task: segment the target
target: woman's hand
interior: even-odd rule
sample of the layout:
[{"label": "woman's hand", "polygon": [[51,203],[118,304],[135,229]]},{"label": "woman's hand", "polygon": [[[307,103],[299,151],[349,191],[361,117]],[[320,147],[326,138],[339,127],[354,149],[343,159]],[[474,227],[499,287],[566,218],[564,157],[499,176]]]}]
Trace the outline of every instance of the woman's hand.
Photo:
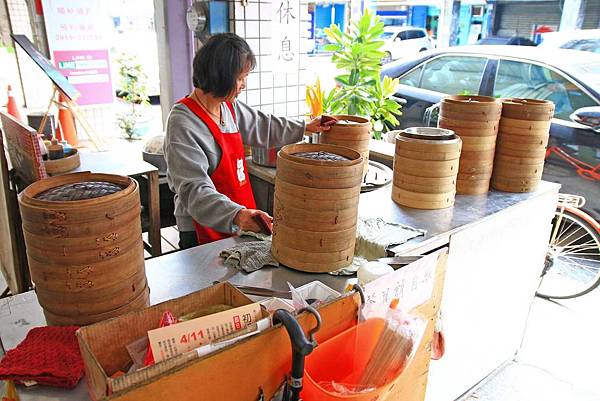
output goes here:
[{"label": "woman's hand", "polygon": [[308,132],[313,133],[318,132],[327,131],[330,129],[331,125],[333,125],[338,121],[334,119],[324,122],[321,121],[323,117],[318,117],[314,119],[313,119],[306,124],[305,130]]},{"label": "woman's hand", "polygon": [[[238,226],[242,231],[247,231],[259,233],[265,233],[270,234],[266,231],[271,231],[272,229],[272,223],[273,219],[269,214],[260,210],[254,209],[241,209],[237,214],[234,220],[234,224]],[[259,223],[259,219],[262,219],[268,227],[268,230],[267,230]]]}]

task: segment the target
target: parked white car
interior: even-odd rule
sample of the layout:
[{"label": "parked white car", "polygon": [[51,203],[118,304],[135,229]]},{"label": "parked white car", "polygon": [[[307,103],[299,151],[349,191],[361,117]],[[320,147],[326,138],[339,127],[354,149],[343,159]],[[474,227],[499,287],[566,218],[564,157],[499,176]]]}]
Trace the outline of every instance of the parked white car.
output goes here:
[{"label": "parked white car", "polygon": [[386,54],[382,60],[382,63],[385,64],[398,59],[404,56],[413,54],[433,48],[432,42],[425,29],[416,27],[404,26],[399,27],[393,26],[384,27],[384,32],[381,37],[385,42],[382,49]]},{"label": "parked white car", "polygon": [[596,53],[600,53],[600,29],[587,29],[583,30],[574,30],[544,33],[541,35],[542,41],[538,47],[550,47],[587,51]]}]

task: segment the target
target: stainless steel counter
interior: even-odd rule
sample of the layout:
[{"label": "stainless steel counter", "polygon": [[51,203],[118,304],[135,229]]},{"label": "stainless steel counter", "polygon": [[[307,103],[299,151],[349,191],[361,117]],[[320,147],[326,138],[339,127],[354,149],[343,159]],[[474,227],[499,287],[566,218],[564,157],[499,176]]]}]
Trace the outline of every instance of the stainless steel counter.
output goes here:
[{"label": "stainless steel counter", "polygon": [[[229,281],[235,284],[242,284],[286,290],[288,281],[296,287],[316,279],[339,291],[343,290],[347,283],[356,282],[355,278],[336,277],[325,274],[309,274],[297,272],[286,268],[268,268],[249,274],[226,268],[218,256],[219,252],[240,240],[232,238],[148,260],[146,266],[152,305],[209,286],[214,281]],[[420,254],[447,244],[452,234],[492,218],[505,210],[519,205],[525,207],[529,200],[557,191],[558,185],[542,182],[536,192],[525,194],[516,194],[496,192],[478,196],[457,196],[455,206],[445,210],[425,211],[398,207],[391,199],[389,187],[361,195],[359,213],[363,216],[381,217],[389,221],[401,223],[427,230],[427,235],[412,240],[396,248],[398,253],[411,253]],[[0,338],[5,349],[12,349],[23,339],[30,328],[46,324],[42,312],[33,291],[9,298],[0,300]],[[42,387],[26,389],[19,387],[21,401],[36,400],[88,400],[84,380],[72,391],[63,391]],[[533,208],[536,202],[531,202]]]}]

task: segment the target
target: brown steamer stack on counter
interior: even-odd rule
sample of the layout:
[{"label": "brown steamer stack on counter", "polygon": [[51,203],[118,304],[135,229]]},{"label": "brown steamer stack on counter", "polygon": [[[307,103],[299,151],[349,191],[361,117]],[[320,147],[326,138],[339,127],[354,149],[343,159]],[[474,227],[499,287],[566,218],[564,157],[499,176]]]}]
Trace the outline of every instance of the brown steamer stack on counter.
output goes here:
[{"label": "brown steamer stack on counter", "polygon": [[339,121],[336,124],[332,125],[329,131],[321,132],[320,143],[342,146],[352,149],[360,153],[363,158],[363,176],[367,174],[368,169],[369,147],[369,142],[371,138],[371,123],[366,118],[348,115],[334,115],[332,117]]},{"label": "brown steamer stack on counter", "polygon": [[462,143],[461,139],[450,130],[435,128],[410,128],[399,132],[396,136],[396,146],[394,160],[394,170],[392,194],[392,199],[400,205],[422,209],[437,209],[449,207],[454,204],[457,177]]},{"label": "brown steamer stack on counter", "polygon": [[496,140],[501,112],[502,104],[498,99],[482,96],[448,96],[442,100],[438,127],[452,130],[463,140],[457,184],[457,194],[482,194],[488,192],[493,169]]},{"label": "brown steamer stack on counter", "polygon": [[48,324],[61,325],[84,325],[118,316],[127,312],[144,308],[149,305],[149,291],[146,280],[140,217],[141,208],[137,182],[127,177],[106,174],[76,173],[44,179],[29,186],[19,195],[19,201],[29,266],[39,302],[43,308]]},{"label": "brown steamer stack on counter", "polygon": [[273,212],[274,220],[272,247],[272,253],[277,260],[284,265],[294,269],[310,272],[330,272],[349,265],[353,259],[356,235],[356,228],[360,190],[362,180],[363,162],[361,155],[352,149],[333,145],[311,144],[296,144],[283,147],[278,154]]},{"label": "brown steamer stack on counter", "polygon": [[498,137],[492,181],[492,187],[497,190],[509,192],[529,192],[535,190],[541,178],[544,164],[545,152],[549,137],[549,131],[555,108],[554,104],[549,101],[529,99],[503,99],[502,115]]}]

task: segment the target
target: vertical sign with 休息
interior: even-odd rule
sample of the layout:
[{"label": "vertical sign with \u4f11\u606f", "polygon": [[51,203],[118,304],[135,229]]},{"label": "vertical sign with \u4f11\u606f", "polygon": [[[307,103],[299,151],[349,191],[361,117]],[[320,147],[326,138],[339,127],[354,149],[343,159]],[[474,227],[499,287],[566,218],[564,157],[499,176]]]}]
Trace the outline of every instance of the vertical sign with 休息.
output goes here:
[{"label": "vertical sign with \u4f11\u606f", "polygon": [[299,0],[273,0],[272,4],[273,8],[272,33],[273,68],[275,73],[297,73],[299,66],[300,40],[300,4]]}]

